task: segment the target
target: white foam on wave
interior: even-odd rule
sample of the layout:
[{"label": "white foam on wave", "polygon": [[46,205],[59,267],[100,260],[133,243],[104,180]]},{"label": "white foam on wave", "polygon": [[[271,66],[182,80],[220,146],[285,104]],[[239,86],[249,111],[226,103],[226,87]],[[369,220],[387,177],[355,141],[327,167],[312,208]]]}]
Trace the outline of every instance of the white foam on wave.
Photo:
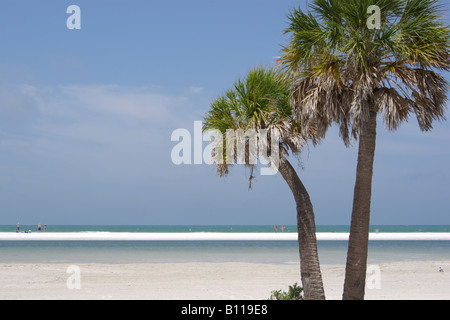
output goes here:
[{"label": "white foam on wave", "polygon": [[[297,233],[136,233],[114,232],[89,232],[67,233],[53,233],[47,232],[45,233],[0,233],[0,241],[12,241],[17,240],[24,241],[28,240],[53,241],[203,241],[292,241],[297,240]],[[369,239],[373,241],[382,240],[450,240],[450,233],[371,233]],[[346,241],[349,237],[349,233],[317,233],[317,240]]]}]

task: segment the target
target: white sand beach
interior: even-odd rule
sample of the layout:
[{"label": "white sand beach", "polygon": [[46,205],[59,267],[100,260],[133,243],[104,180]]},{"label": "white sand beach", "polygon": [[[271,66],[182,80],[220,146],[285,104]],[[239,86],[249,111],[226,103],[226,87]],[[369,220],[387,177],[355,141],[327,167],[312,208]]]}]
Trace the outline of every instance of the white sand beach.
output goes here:
[{"label": "white sand beach", "polygon": [[[301,284],[299,267],[296,263],[284,264],[237,262],[200,262],[156,263],[150,262],[134,263],[83,263],[75,264],[80,273],[73,273],[70,268],[73,264],[56,262],[52,263],[35,263],[31,262],[9,262],[0,263],[0,299],[5,300],[23,299],[28,300],[76,300],[80,299],[97,300],[107,299],[124,300],[260,300],[268,299],[273,290],[286,290],[295,283]],[[450,299],[450,260],[436,261],[422,261],[418,260],[382,263],[369,266],[366,299],[379,300],[393,300],[400,299],[413,300]],[[0,240],[9,241],[74,241],[111,241],[194,240],[279,240],[293,241],[298,235],[294,233],[150,233],[75,232],[71,233],[0,233]],[[326,296],[330,300],[341,300],[343,290],[345,265],[322,265],[322,270]],[[450,233],[374,233],[370,235],[370,240],[450,240]],[[316,237],[320,240],[348,240],[348,233],[318,233]],[[73,283],[79,280],[80,288],[70,288]]]},{"label": "white sand beach", "polygon": [[[97,300],[107,299],[124,300],[132,299],[169,300],[262,300],[269,298],[271,291],[281,289],[286,290],[288,286],[300,281],[298,265],[285,265],[234,263],[184,263],[162,264],[77,264],[80,274],[68,273],[69,264],[0,264],[0,299],[5,300],[23,299],[28,300],[76,300],[80,299]],[[375,269],[380,271],[378,280],[369,279],[369,283],[373,288],[366,290],[366,299],[387,300],[405,299],[412,300],[450,299],[450,261],[430,261],[414,262],[408,261],[382,264],[377,265]],[[344,266],[322,266],[323,277],[327,299],[332,300],[341,299],[344,277]],[[73,285],[74,275],[79,276],[80,289],[68,289],[67,281]]]}]

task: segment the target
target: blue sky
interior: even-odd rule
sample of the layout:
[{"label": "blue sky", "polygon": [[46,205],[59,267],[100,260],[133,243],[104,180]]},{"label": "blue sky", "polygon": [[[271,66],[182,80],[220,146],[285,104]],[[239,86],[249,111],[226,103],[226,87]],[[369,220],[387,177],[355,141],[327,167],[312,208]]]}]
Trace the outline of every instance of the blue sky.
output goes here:
[{"label": "blue sky", "polygon": [[[282,176],[257,176],[252,191],[248,190],[248,171],[237,166],[226,179],[217,178],[214,167],[207,165],[173,165],[170,150],[177,144],[170,139],[174,129],[183,128],[193,132],[194,121],[200,121],[212,101],[255,65],[270,65],[279,54],[289,10],[304,2],[279,0],[131,1],[119,0],[111,1],[47,0],[43,1],[3,0],[0,12],[0,195],[0,224],[183,224],[295,224],[295,202]],[[380,125],[375,163],[372,224],[450,224],[450,169],[450,123],[436,123],[432,133],[420,133],[415,119],[390,134]],[[305,149],[299,161],[292,159],[314,203],[317,224],[349,224],[355,175],[357,146],[346,148],[338,137],[337,130],[332,128],[323,144]],[[70,30],[66,28],[67,7],[74,4],[81,8],[81,30]]]}]

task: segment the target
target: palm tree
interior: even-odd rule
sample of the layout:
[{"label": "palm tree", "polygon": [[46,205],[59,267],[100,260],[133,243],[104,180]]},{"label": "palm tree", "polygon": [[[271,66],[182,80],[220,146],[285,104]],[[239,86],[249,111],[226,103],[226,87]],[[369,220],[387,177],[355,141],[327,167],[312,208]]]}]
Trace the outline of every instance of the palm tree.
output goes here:
[{"label": "palm tree", "polygon": [[[301,276],[305,299],[323,300],[325,298],[318,256],[314,211],[307,191],[287,157],[289,153],[298,154],[305,143],[305,139],[300,134],[299,123],[292,120],[292,109],[290,103],[290,84],[287,80],[274,70],[260,67],[250,71],[245,79],[236,81],[233,89],[228,91],[212,103],[210,111],[205,115],[203,131],[215,131],[220,141],[215,144],[213,155],[217,168],[218,175],[222,177],[227,175],[232,164],[237,162],[236,144],[223,143],[227,138],[227,132],[249,131],[254,130],[257,134],[257,146],[252,148],[250,139],[245,140],[245,160],[243,164],[251,167],[250,188],[253,177],[253,170],[257,164],[251,158],[264,157],[272,165],[276,166],[293,193],[297,206],[298,237],[301,269]],[[276,154],[275,149],[280,150]]]},{"label": "palm tree", "polygon": [[352,138],[359,139],[359,148],[343,299],[364,299],[368,248],[372,180],[377,128],[377,115],[381,116],[389,130],[394,131],[414,113],[422,131],[430,131],[434,120],[444,120],[445,102],[447,98],[448,83],[438,71],[449,71],[450,28],[440,20],[441,8],[436,0],[314,0],[309,6],[309,13],[294,9],[288,17],[290,22],[285,34],[290,34],[289,42],[283,49],[279,61],[285,73],[293,78],[292,101],[294,118],[302,123],[302,130],[314,129],[318,137],[324,137],[328,128],[334,123],[339,126],[340,136],[348,147]]}]

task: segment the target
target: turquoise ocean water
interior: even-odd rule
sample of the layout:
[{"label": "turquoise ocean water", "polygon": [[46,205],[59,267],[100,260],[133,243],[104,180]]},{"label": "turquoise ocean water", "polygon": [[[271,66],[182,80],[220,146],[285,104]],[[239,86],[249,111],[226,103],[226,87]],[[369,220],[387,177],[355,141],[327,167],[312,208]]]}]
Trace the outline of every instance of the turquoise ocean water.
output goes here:
[{"label": "turquoise ocean water", "polygon": [[[224,262],[269,263],[282,264],[299,264],[298,243],[295,241],[0,241],[0,263],[141,263]],[[403,261],[436,260],[450,260],[450,241],[372,241],[369,245],[369,263],[375,263]],[[274,226],[107,226],[57,226],[47,225],[47,232],[176,232],[180,233],[199,232],[242,232],[246,233],[275,232]],[[320,263],[328,265],[345,264],[347,249],[347,241],[323,241],[318,242]],[[371,226],[371,232],[443,232],[450,233],[450,226]],[[317,232],[349,232],[349,226],[317,226]],[[15,232],[16,225],[0,226],[0,232]],[[37,230],[37,225],[21,225],[21,230]],[[296,226],[285,226],[285,232],[296,232]],[[280,224],[277,232],[281,232]]]},{"label": "turquoise ocean water", "polygon": [[[247,233],[270,232],[274,232],[274,225],[215,225],[211,226],[185,225],[93,225],[47,225],[47,231],[52,232],[153,232],[157,233],[162,232],[239,232]],[[446,232],[450,233],[450,225],[441,225],[437,226],[429,225],[373,225],[370,229],[371,233],[377,231],[382,232],[407,232]],[[326,225],[322,226],[317,226],[317,232],[349,232],[349,226],[337,225]],[[0,232],[15,232],[17,225],[0,225]],[[34,232],[37,231],[37,225],[21,224],[21,230],[26,230],[30,229]],[[296,232],[296,226],[292,225],[285,225],[285,232]],[[281,231],[281,225],[278,225],[278,231]]]}]

